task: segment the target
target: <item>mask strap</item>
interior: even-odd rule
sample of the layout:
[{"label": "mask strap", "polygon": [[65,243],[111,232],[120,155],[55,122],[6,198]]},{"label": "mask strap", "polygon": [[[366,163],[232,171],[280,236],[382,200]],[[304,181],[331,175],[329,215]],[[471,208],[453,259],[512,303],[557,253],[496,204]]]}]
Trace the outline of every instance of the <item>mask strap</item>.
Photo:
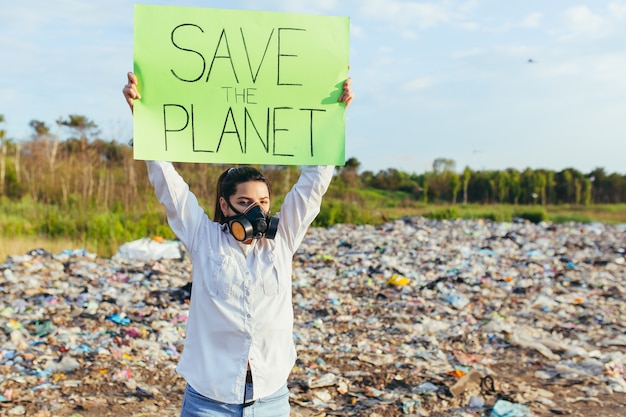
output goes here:
[{"label": "mask strap", "polygon": [[229,199],[229,198],[224,197],[228,205],[231,209],[236,215],[237,216],[242,215],[242,213],[237,210],[231,203]]},{"label": "mask strap", "polygon": [[[224,197],[229,207],[235,212],[236,216],[240,216],[247,212],[253,207],[256,205],[260,205],[257,201],[253,201],[250,205],[245,208],[243,213],[239,212],[230,202],[229,199],[227,199]],[[265,213],[265,211],[264,211],[261,206],[261,210]]]}]

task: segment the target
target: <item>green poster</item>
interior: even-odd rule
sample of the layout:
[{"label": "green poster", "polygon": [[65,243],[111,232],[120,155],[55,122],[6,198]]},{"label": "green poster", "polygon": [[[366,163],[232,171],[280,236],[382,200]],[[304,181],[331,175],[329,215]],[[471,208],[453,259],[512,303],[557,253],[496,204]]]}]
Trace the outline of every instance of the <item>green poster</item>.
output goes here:
[{"label": "green poster", "polygon": [[345,165],[345,104],[337,102],[349,67],[349,18],[299,14],[167,6],[135,5],[134,52],[134,68],[142,98],[135,101],[134,120],[134,154],[136,159],[239,164],[312,165]]}]

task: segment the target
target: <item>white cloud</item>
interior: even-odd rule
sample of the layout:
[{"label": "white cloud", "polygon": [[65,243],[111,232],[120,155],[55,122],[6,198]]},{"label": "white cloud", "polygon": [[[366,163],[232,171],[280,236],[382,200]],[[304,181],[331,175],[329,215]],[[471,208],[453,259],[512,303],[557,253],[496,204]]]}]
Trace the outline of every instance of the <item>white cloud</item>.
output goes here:
[{"label": "white cloud", "polygon": [[353,23],[351,23],[350,31],[351,35],[351,37],[358,38],[365,38],[366,34],[362,26],[356,25]]},{"label": "white cloud", "polygon": [[557,78],[579,76],[581,73],[581,66],[577,63],[573,61],[567,61],[565,62],[561,62],[554,64],[542,65],[540,68],[540,74],[548,78]]},{"label": "white cloud", "polygon": [[522,59],[528,59],[533,58],[537,53],[537,49],[526,46],[514,45],[507,45],[505,46],[499,46],[495,47],[495,51],[499,53],[510,57]]},{"label": "white cloud", "polygon": [[626,18],[626,3],[616,2],[618,1],[612,1],[608,6],[609,13],[613,16],[619,19],[623,19]]},{"label": "white cloud", "polygon": [[436,3],[429,3],[403,2],[395,0],[366,0],[362,2],[361,13],[367,18],[383,20],[394,25],[405,27],[408,26],[416,26],[421,29],[429,28],[448,21],[451,19],[451,15],[442,4]]},{"label": "white cloud", "polygon": [[13,88],[8,88],[4,89],[0,89],[0,101],[5,102],[10,102],[18,97],[17,89]]},{"label": "white cloud", "polygon": [[[592,86],[599,88],[601,84],[622,88],[626,87],[626,79],[624,75],[626,72],[626,54],[610,53],[587,56],[583,59],[576,58],[560,59],[556,62],[545,61],[536,67],[538,73],[545,77],[560,79],[572,77],[585,81],[585,85]],[[555,53],[554,56],[559,55]]]},{"label": "white cloud", "polygon": [[419,37],[416,32],[415,32],[411,30],[404,30],[402,33],[402,37],[406,39],[413,40],[417,40]]},{"label": "white cloud", "polygon": [[40,23],[45,20],[46,13],[34,13],[28,9],[27,5],[22,3],[23,4],[13,4],[9,11],[6,11],[0,15],[0,25],[5,33],[15,33],[16,30],[20,33],[27,31],[31,31],[36,28],[37,28]]},{"label": "white cloud", "polygon": [[336,0],[316,0],[315,3],[316,6],[325,11],[332,11],[337,9],[339,4],[340,3]]},{"label": "white cloud", "polygon": [[464,0],[466,1],[460,3],[458,7],[458,10],[463,13],[469,13],[479,8],[481,5],[482,0]]},{"label": "white cloud", "polygon": [[543,17],[543,13],[536,12],[530,14],[523,19],[521,25],[523,27],[533,28],[541,26],[540,25],[540,23]]},{"label": "white cloud", "polygon": [[338,9],[339,5],[337,0],[317,0],[314,2],[310,2],[307,4],[303,4],[303,2],[296,2],[290,0],[286,1],[281,1],[281,9],[294,13],[316,14],[320,14],[333,13]]},{"label": "white cloud", "polygon": [[479,24],[475,22],[463,22],[459,24],[459,26],[460,28],[467,31],[475,31],[479,29]]},{"label": "white cloud", "polygon": [[471,49],[458,51],[452,53],[451,56],[454,59],[461,59],[470,58],[478,56],[482,56],[486,54],[486,50],[483,48],[475,48]]},{"label": "white cloud", "polygon": [[128,12],[132,12],[132,5],[123,0],[110,1],[105,3],[95,2],[87,2],[80,0],[58,0],[54,2],[43,2],[31,0],[24,0],[12,6],[10,13],[0,18],[0,23],[18,28],[21,33],[26,33],[36,30],[44,32],[48,30],[57,32],[59,27],[67,26],[96,27],[107,27],[126,20],[130,17]]},{"label": "white cloud", "polygon": [[602,36],[606,34],[608,29],[608,22],[601,16],[596,14],[586,6],[576,6],[566,10],[565,15],[571,31],[576,34],[596,36]]},{"label": "white cloud", "polygon": [[626,79],[623,74],[626,74],[626,54],[607,54],[594,57],[591,61],[589,67],[589,76],[594,79],[601,82],[605,82],[622,88],[626,87]]},{"label": "white cloud", "polygon": [[435,83],[433,79],[429,77],[420,77],[407,82],[403,87],[408,90],[413,91],[424,90],[432,87]]}]

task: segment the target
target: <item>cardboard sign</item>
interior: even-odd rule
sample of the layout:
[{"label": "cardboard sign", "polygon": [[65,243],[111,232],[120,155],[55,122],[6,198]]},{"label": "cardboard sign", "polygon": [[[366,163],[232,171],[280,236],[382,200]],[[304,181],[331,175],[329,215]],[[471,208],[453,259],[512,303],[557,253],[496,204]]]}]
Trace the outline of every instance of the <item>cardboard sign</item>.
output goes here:
[{"label": "cardboard sign", "polygon": [[290,165],[345,165],[345,104],[338,101],[349,67],[349,18],[298,14],[167,6],[135,5],[134,68],[142,98],[134,103],[134,154],[136,159],[187,162]]}]

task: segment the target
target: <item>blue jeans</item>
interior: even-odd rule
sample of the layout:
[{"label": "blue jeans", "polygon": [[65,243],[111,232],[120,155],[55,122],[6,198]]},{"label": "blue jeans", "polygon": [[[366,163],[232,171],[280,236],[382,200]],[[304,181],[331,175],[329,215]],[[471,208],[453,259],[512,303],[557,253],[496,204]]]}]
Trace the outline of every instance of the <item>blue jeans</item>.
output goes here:
[{"label": "blue jeans", "polygon": [[180,417],[289,417],[290,413],[289,395],[289,391],[286,384],[274,394],[256,401],[251,405],[244,407],[239,404],[228,404],[216,401],[203,396],[196,391],[187,383],[183,399]]}]

